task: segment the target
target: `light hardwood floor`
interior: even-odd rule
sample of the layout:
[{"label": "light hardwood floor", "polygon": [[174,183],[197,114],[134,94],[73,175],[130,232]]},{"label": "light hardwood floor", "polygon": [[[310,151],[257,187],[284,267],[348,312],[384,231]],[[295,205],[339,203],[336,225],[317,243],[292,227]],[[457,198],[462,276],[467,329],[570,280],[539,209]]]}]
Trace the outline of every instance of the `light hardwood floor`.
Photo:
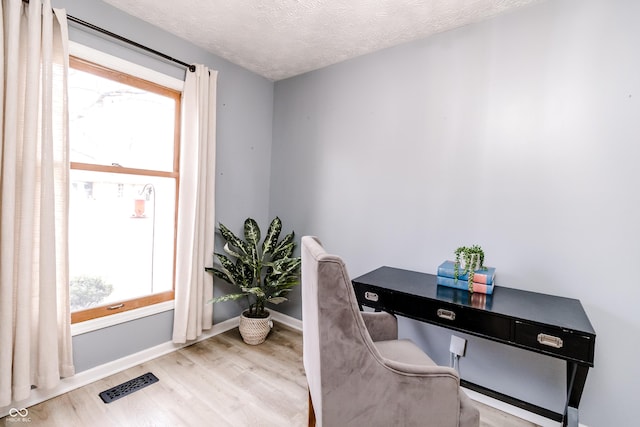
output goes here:
[{"label": "light hardwood floor", "polygon": [[[237,328],[217,336],[148,362],[29,408],[30,423],[23,423],[6,417],[0,420],[0,426],[48,427],[125,426],[236,426],[276,427],[307,426],[307,396],[306,381],[302,364],[302,333],[276,322],[265,344],[250,346],[242,342]],[[98,396],[100,392],[136,377],[150,371],[159,378],[159,382],[106,405]],[[478,403],[481,413],[481,427],[532,427],[535,425]]]}]

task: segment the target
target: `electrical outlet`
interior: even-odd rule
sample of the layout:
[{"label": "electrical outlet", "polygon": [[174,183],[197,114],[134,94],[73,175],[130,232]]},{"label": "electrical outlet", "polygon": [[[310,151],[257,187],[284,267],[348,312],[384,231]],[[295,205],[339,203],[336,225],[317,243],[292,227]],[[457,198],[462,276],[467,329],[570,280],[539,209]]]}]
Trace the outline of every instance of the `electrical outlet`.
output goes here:
[{"label": "electrical outlet", "polygon": [[465,356],[466,346],[467,340],[454,335],[452,335],[451,338],[450,348],[450,352],[460,357],[464,357]]}]

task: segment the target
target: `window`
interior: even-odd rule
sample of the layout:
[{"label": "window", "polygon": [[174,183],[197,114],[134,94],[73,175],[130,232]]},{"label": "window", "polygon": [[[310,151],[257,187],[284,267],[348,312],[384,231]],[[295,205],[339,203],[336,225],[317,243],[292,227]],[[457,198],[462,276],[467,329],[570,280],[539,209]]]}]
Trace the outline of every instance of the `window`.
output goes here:
[{"label": "window", "polygon": [[73,323],[174,299],[175,240],[179,174],[180,92],[131,75],[76,58],[71,56],[69,75],[69,129],[71,170],[70,175],[71,184],[69,234],[70,292],[72,319]]}]

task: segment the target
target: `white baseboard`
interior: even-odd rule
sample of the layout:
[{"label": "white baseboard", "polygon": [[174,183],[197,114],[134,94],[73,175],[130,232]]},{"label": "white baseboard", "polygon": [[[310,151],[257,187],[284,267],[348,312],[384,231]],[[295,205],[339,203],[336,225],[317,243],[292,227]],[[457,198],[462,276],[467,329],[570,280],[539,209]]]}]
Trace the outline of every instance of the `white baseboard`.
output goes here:
[{"label": "white baseboard", "polygon": [[[170,341],[79,373],[71,377],[62,379],[57,387],[47,390],[34,389],[29,398],[5,407],[0,407],[0,418],[7,416],[12,408],[18,409],[27,408],[47,400],[58,396],[140,364],[225,332],[238,326],[239,317],[234,317],[215,325],[194,341],[184,344],[175,344]],[[464,389],[468,396],[474,400],[504,412],[539,425],[543,427],[557,427],[561,424],[556,422],[468,389]],[[294,329],[302,331],[302,321],[293,317],[271,310],[273,320],[281,323]],[[582,424],[578,424],[582,427],[588,427]]]},{"label": "white baseboard", "polygon": [[169,341],[128,356],[115,360],[79,373],[71,377],[62,379],[56,387],[47,390],[33,389],[29,398],[14,403],[5,407],[0,407],[0,418],[8,415],[12,408],[18,409],[27,408],[76,389],[127,369],[201,341],[225,332],[238,326],[239,317],[235,317],[215,325],[195,340],[184,344],[175,344]]},{"label": "white baseboard", "polygon": [[[206,331],[197,339],[185,344],[175,344],[170,341],[84,371],[71,377],[62,379],[56,387],[47,390],[33,389],[29,398],[5,407],[0,407],[0,418],[8,415],[12,408],[18,409],[27,408],[104,378],[148,361],[225,332],[238,326],[239,317],[234,317],[213,326],[210,330]],[[271,310],[273,320],[297,330],[302,330],[302,321],[287,315]]]},{"label": "white baseboard", "polygon": [[[472,390],[462,387],[461,387],[471,399],[496,409],[500,411],[514,416],[533,423],[542,427],[560,427],[562,424],[541,416],[490,397]],[[585,425],[580,423],[579,427],[588,427]]]},{"label": "white baseboard", "polygon": [[291,316],[280,313],[276,311],[270,310],[273,320],[283,324],[299,331],[302,331],[302,321]]}]

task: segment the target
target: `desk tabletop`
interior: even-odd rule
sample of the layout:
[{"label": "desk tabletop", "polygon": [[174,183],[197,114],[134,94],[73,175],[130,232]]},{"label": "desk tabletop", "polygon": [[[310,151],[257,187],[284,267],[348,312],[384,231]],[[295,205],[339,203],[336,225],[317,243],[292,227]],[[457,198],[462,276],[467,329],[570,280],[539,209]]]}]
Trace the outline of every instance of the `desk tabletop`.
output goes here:
[{"label": "desk tabletop", "polygon": [[[417,296],[444,301],[477,310],[484,310],[497,314],[543,324],[549,324],[595,336],[595,332],[579,300],[575,299],[510,288],[496,285],[492,295],[472,294],[466,291],[436,285],[436,275],[384,266],[363,275],[352,280],[355,282]],[[482,299],[483,303],[479,305],[473,301],[473,297]]]}]

